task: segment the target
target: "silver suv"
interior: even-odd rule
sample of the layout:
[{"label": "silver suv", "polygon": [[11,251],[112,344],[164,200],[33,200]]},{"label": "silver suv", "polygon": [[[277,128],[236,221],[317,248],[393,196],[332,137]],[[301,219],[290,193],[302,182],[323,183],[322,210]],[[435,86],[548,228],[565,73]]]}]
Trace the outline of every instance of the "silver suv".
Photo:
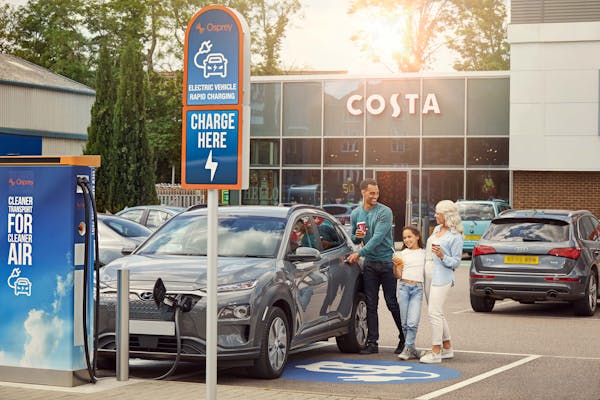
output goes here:
[{"label": "silver suv", "polygon": [[508,298],[524,303],[550,300],[571,302],[577,315],[592,316],[596,310],[598,294],[598,273],[600,266],[600,222],[590,211],[544,210],[509,210],[493,220],[481,239],[473,250],[470,272],[470,299],[473,310],[480,312],[491,312],[496,300]]}]

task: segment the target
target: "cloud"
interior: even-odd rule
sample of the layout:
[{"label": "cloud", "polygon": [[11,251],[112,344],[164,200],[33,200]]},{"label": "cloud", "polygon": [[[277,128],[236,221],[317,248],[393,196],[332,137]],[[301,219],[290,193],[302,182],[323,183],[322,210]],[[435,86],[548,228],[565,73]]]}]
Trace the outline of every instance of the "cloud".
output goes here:
[{"label": "cloud", "polygon": [[59,312],[61,308],[62,298],[64,298],[67,293],[72,289],[73,285],[73,272],[69,272],[65,278],[59,275],[56,276],[56,288],[54,292],[55,299],[52,304],[53,310],[55,314]]},{"label": "cloud", "polygon": [[[65,353],[61,358],[57,351],[61,342],[64,343],[66,321],[63,320],[42,310],[33,309],[29,311],[28,316],[24,324],[25,331],[29,338],[26,342],[24,348],[24,355],[20,362],[21,366],[27,366],[39,368],[43,368],[56,367],[56,363],[61,363],[61,359],[64,359]],[[69,364],[71,360],[66,360]],[[59,355],[58,359],[54,358]]]}]

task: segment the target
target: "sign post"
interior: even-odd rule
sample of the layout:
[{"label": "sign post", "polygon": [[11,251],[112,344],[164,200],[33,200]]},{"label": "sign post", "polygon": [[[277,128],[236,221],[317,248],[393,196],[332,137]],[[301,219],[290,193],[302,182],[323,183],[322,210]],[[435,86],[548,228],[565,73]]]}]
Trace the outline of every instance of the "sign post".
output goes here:
[{"label": "sign post", "polygon": [[223,6],[215,5],[203,8],[192,17],[187,26],[184,48],[182,139],[182,187],[193,189],[208,189],[207,289],[206,354],[206,399],[211,400],[216,399],[217,343],[217,275],[218,235],[218,190],[239,190],[248,188],[249,180],[250,52],[250,41],[248,25],[242,16],[234,10]]}]

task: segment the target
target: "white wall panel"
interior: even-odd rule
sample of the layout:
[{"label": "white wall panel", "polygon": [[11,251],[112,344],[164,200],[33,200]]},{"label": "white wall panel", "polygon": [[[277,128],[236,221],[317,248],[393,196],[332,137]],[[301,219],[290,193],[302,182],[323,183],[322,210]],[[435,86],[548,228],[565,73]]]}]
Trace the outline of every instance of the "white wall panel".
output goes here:
[{"label": "white wall panel", "polygon": [[87,141],[71,139],[55,138],[44,137],[42,140],[42,154],[50,156],[63,155],[83,155],[83,148]]},{"label": "white wall panel", "polygon": [[510,86],[510,100],[511,104],[518,103],[542,103],[543,101],[545,79],[543,71],[511,71]]},{"label": "white wall panel", "polygon": [[[600,147],[600,137],[597,129],[598,117],[598,103],[547,103],[545,107],[545,136],[562,136],[576,140],[575,136],[594,136],[598,140],[596,145]],[[600,152],[598,158],[600,161]]]},{"label": "white wall panel", "polygon": [[582,102],[586,103],[598,101],[598,70],[578,70],[566,71],[563,70],[559,71],[547,71],[545,74],[545,102]]},{"label": "white wall panel", "polygon": [[543,141],[545,117],[544,104],[524,103],[519,104],[511,104],[510,115],[510,133],[511,141],[514,136],[535,136],[540,138],[538,139]]}]

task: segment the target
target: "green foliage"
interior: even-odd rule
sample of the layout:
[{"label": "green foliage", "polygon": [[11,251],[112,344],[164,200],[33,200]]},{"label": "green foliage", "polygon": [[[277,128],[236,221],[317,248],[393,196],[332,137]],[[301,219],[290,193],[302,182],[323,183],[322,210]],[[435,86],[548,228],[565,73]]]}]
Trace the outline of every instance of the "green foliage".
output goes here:
[{"label": "green foliage", "polygon": [[457,22],[453,38],[449,40],[448,47],[459,54],[460,60],[453,65],[456,70],[467,71],[502,70],[510,69],[509,56],[509,45],[507,39],[507,12],[504,0],[454,0],[458,10],[456,18]]},{"label": "green foliage", "polygon": [[114,153],[110,157],[110,201],[111,211],[117,211],[127,206],[143,204],[153,204],[157,202],[152,157],[145,131],[144,86],[140,47],[137,41],[131,40],[121,53],[119,75],[119,82],[113,120],[114,142]]},{"label": "green foliage", "polygon": [[109,50],[106,46],[101,46],[99,53],[98,67],[96,75],[96,99],[91,111],[91,123],[88,129],[88,140],[83,154],[101,155],[101,166],[96,172],[96,198],[97,208],[102,211],[110,209],[110,173],[111,157],[114,147],[112,143],[113,133],[113,118],[116,94],[115,84],[115,78],[113,74],[113,67],[114,61],[110,55]]},{"label": "green foliage", "polygon": [[14,19],[12,29],[8,36],[5,40],[9,40],[14,54],[31,62],[44,67],[78,82],[88,85],[92,84],[95,75],[91,70],[88,56],[89,52],[89,40],[84,36],[85,24],[80,12],[84,5],[84,0],[52,0],[36,1],[32,0],[24,7],[18,8],[13,15]]}]

